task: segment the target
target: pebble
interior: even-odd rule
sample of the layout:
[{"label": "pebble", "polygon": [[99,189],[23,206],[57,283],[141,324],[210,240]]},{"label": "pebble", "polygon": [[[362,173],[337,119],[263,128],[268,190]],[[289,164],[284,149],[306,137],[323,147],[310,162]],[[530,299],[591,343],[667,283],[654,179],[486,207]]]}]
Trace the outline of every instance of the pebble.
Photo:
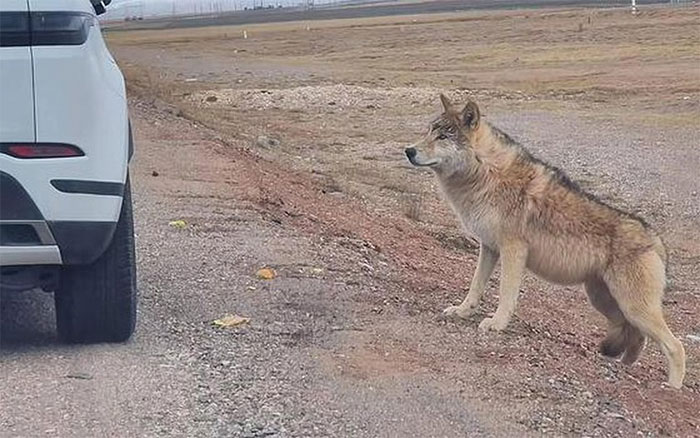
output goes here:
[{"label": "pebble", "polygon": [[688,335],[686,336],[690,341],[700,342],[700,335]]}]

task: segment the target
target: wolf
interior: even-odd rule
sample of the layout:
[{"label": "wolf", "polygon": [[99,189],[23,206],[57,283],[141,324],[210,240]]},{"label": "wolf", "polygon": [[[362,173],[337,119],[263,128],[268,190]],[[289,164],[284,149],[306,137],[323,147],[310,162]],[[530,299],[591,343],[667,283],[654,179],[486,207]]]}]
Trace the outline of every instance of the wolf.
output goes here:
[{"label": "wolf", "polygon": [[445,95],[440,95],[443,111],[429,125],[425,136],[404,151],[412,166],[430,168],[436,177],[443,194],[464,228],[479,239],[480,247],[477,267],[466,297],[459,305],[447,307],[443,313],[450,317],[467,318],[475,311],[496,264],[500,258],[501,270],[498,305],[494,316],[483,319],[479,325],[481,331],[501,331],[506,328],[516,308],[521,280],[526,269],[549,282],[566,285],[583,284],[590,303],[607,318],[608,329],[599,349],[604,356],[621,357],[623,363],[632,364],[639,358],[648,337],[658,343],[667,360],[669,386],[680,389],[685,375],[685,348],[668,328],[662,313],[662,297],[666,284],[666,252],[661,240],[642,219],[606,204],[582,190],[560,170],[537,159],[505,133],[482,118],[479,106],[471,99],[463,107],[453,105]]}]

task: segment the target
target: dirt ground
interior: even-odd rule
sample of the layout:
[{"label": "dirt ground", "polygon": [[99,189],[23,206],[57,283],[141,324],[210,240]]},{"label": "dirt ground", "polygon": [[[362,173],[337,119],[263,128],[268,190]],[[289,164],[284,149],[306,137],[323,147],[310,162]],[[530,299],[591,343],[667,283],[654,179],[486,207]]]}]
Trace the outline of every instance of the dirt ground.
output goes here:
[{"label": "dirt ground", "polygon": [[[635,17],[626,10],[583,9],[462,13],[176,30],[110,32],[109,45],[128,78],[137,148],[133,170],[139,255],[141,304],[139,332],[129,345],[70,348],[55,345],[51,326],[36,326],[15,316],[46,305],[46,297],[25,296],[3,301],[3,390],[0,426],[11,436],[86,436],[97,433],[123,436],[700,436],[700,345],[692,336],[700,334],[698,276],[700,261],[700,150],[700,9],[645,8]],[[638,364],[627,367],[596,354],[606,323],[588,304],[581,288],[550,285],[529,275],[523,286],[517,316],[504,334],[478,334],[477,323],[496,308],[498,271],[491,281],[481,312],[467,322],[444,321],[441,309],[462,299],[476,264],[474,240],[463,236],[440,197],[430,174],[409,168],[402,149],[418,137],[439,107],[440,90],[458,99],[476,98],[491,121],[608,202],[643,216],[660,232],[670,251],[670,285],[664,301],[669,324],[685,345],[689,360],[685,386],[680,392],[663,387],[665,364],[657,346],[650,343]],[[229,312],[251,317],[250,324],[229,331],[214,328],[211,321]],[[278,278],[261,282],[254,274],[263,265],[276,269]],[[30,367],[38,354],[51,357],[39,368]],[[167,226],[174,218],[188,221],[183,230]]]}]

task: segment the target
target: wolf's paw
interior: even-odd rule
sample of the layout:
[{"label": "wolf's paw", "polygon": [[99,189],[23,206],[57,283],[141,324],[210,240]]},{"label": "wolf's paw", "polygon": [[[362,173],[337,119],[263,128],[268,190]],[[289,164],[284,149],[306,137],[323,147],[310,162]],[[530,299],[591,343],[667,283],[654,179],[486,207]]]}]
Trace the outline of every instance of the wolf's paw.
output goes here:
[{"label": "wolf's paw", "polygon": [[448,306],[443,312],[443,316],[447,318],[457,318],[466,319],[473,313],[475,309],[467,307],[455,306]]},{"label": "wolf's paw", "polygon": [[483,332],[494,331],[499,332],[505,329],[508,323],[507,321],[503,321],[496,318],[485,318],[479,325],[479,331]]},{"label": "wolf's paw", "polygon": [[667,390],[680,390],[682,387],[682,380],[679,380],[672,382],[669,380],[661,383],[661,388]]},{"label": "wolf's paw", "polygon": [[625,342],[626,338],[619,336],[615,337],[606,337],[599,345],[598,351],[604,356],[611,358],[616,358],[620,356],[624,352],[626,347]]}]

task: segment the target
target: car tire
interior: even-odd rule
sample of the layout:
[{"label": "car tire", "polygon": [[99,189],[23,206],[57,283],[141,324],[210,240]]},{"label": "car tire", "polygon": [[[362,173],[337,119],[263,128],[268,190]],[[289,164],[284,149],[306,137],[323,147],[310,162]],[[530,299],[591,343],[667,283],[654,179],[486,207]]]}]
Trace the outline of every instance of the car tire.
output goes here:
[{"label": "car tire", "polygon": [[128,340],[134,332],[136,320],[137,294],[135,249],[131,195],[129,179],[127,176],[120,216],[111,242],[106,250],[96,261],[88,265],[63,267],[59,287],[55,294],[56,319],[58,335],[61,340],[69,343],[123,342]]}]

